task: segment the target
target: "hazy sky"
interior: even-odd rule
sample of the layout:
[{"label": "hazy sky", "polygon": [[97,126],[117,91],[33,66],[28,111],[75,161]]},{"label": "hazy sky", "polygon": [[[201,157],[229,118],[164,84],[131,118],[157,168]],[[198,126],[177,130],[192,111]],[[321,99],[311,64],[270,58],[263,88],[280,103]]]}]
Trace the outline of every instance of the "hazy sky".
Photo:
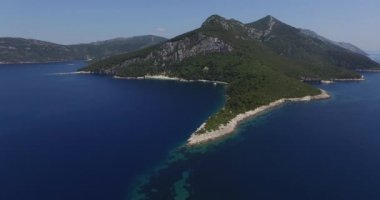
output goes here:
[{"label": "hazy sky", "polygon": [[102,0],[0,0],[0,37],[7,36],[33,38],[64,44],[68,44],[101,40],[117,37],[127,37],[136,35],[153,34],[171,37],[196,28],[211,14],[218,14],[228,18],[234,18],[243,22],[251,22],[270,14],[291,25],[313,30],[322,35],[334,40],[350,42],[366,50],[380,50],[380,0],[150,0]]}]

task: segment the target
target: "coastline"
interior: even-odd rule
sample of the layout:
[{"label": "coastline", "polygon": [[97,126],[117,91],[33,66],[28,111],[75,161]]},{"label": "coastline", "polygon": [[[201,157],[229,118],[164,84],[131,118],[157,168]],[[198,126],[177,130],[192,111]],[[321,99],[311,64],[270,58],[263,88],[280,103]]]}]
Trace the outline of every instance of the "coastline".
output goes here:
[{"label": "coastline", "polygon": [[80,74],[93,74],[93,72],[87,71],[78,71],[74,72],[67,72],[57,73],[53,73],[53,75],[65,75]]},{"label": "coastline", "polygon": [[87,60],[61,60],[59,61],[44,61],[38,62],[30,61],[14,62],[0,62],[0,65],[5,65],[22,64],[43,64],[56,63],[60,63],[76,61],[89,61]]},{"label": "coastline", "polygon": [[305,102],[314,100],[318,100],[327,99],[331,97],[327,92],[321,89],[321,94],[313,96],[308,96],[297,98],[283,98],[270,103],[259,107],[241,114],[239,114],[232,119],[225,125],[220,125],[218,129],[201,134],[195,134],[205,126],[204,122],[190,137],[187,142],[187,146],[192,146],[204,143],[213,140],[217,139],[226,135],[234,133],[240,122],[244,120],[249,118],[254,117],[266,111],[279,106],[287,102]]},{"label": "coastline", "polygon": [[165,80],[172,81],[189,82],[197,82],[210,83],[227,85],[229,83],[220,81],[200,80],[189,80],[181,78],[175,77],[171,77],[163,75],[147,75],[139,77],[123,77],[114,75],[113,78],[118,79],[135,79],[142,80],[140,79],[153,80]]},{"label": "coastline", "polygon": [[341,79],[332,79],[332,81],[341,82],[357,81],[364,81],[365,79],[363,75],[362,74],[361,78],[355,78]]},{"label": "coastline", "polygon": [[363,75],[362,74],[361,78],[355,78],[339,79],[338,78],[327,80],[321,80],[320,82],[323,84],[331,84],[335,82],[350,82],[365,81],[365,79]]},{"label": "coastline", "polygon": [[[227,85],[228,83],[226,82],[218,81],[202,80],[204,79],[198,80],[190,80],[177,77],[171,77],[164,75],[146,75],[138,77],[125,77],[114,75],[113,78],[118,79],[125,79],[129,80],[134,79],[140,80],[144,79],[149,80],[167,80],[171,81],[190,82],[202,82],[207,83],[222,84]],[[365,79],[363,75],[362,74],[361,78],[356,78],[338,79],[338,78],[327,80],[320,80],[320,83],[325,84],[331,84],[335,82],[348,82],[365,81]],[[78,72],[85,74],[89,74],[93,72],[85,71],[80,71]]]},{"label": "coastline", "polygon": [[379,73],[380,71],[380,69],[366,69],[368,70],[364,69],[359,69],[355,71],[362,72],[370,72]]}]

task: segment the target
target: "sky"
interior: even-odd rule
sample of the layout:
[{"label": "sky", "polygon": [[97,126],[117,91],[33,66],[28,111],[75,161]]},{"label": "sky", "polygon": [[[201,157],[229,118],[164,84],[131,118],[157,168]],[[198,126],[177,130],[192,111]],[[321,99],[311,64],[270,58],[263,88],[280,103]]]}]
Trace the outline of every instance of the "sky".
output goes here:
[{"label": "sky", "polygon": [[232,18],[246,23],[254,21],[266,16],[271,15],[284,22],[296,27],[310,29],[330,39],[352,43],[367,51],[380,51],[380,0],[149,0],[8,0],[0,0],[0,37],[18,37],[38,39],[63,44],[70,44],[91,42],[119,37],[129,37],[139,35],[154,34],[170,38],[199,27],[206,18],[215,13],[227,18]]}]

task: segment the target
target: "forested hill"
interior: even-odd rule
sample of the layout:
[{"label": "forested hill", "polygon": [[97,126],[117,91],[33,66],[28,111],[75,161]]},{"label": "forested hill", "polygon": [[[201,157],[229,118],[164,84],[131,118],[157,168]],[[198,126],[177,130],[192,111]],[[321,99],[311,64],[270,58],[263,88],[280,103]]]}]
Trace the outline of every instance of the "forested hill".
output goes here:
[{"label": "forested hill", "polygon": [[133,51],[164,42],[168,39],[162,37],[150,35],[139,36],[128,38],[120,38],[84,44],[68,45],[62,45],[33,39],[15,38],[0,38],[0,63],[11,63],[34,62],[50,62],[72,60],[95,59],[100,59],[114,55]]},{"label": "forested hill", "polygon": [[307,80],[361,78],[355,69],[379,69],[380,65],[365,56],[340,46],[303,33],[301,29],[295,28],[280,21],[271,16],[266,17],[252,23],[246,24],[233,19],[226,19],[217,15],[212,15],[198,29],[185,33],[161,44],[133,52],[111,57],[102,61],[93,63],[82,70],[103,74],[134,77],[148,75],[163,75],[191,79],[203,79],[228,82],[226,93],[228,97],[224,108],[208,120],[205,130],[211,130],[227,122],[236,115],[281,98],[296,97],[319,94],[319,90],[299,80]]}]

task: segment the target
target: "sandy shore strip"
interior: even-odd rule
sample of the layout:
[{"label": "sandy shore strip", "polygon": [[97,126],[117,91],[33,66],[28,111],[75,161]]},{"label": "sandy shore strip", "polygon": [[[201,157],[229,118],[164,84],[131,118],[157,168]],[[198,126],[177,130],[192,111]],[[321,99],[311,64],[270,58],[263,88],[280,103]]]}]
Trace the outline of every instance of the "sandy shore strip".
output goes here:
[{"label": "sandy shore strip", "polygon": [[234,132],[240,122],[244,120],[258,115],[268,110],[279,106],[287,102],[303,102],[315,100],[319,100],[326,99],[330,98],[330,95],[325,91],[321,89],[321,94],[313,96],[307,96],[299,98],[283,98],[273,102],[267,105],[261,106],[255,109],[238,115],[234,118],[224,125],[220,125],[218,129],[213,131],[208,132],[201,134],[197,134],[198,131],[202,129],[205,125],[205,123],[200,126],[191,136],[187,141],[187,145],[190,146],[199,144],[207,142],[221,137]]}]

